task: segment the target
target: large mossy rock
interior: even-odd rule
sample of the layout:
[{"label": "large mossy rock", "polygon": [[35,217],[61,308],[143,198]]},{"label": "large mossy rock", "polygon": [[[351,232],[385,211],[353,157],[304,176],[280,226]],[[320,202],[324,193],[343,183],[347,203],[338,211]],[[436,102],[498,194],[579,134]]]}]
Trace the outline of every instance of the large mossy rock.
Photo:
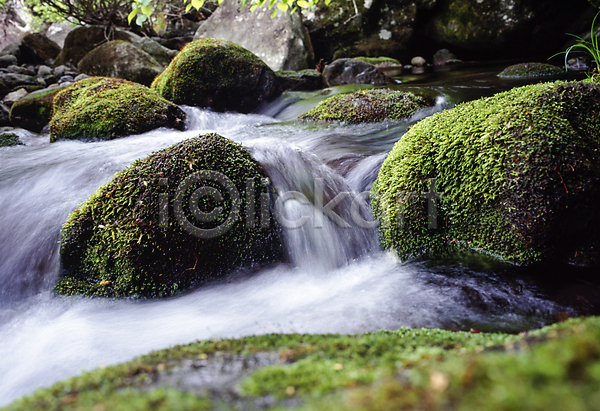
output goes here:
[{"label": "large mossy rock", "polygon": [[95,139],[106,140],[145,132],[160,127],[167,127],[183,130],[185,126],[185,113],[176,105],[162,98],[145,86],[125,80],[102,77],[91,77],[79,81],[71,86],[59,92],[53,100],[53,113],[50,123],[50,142],[65,139]]},{"label": "large mossy rock", "polygon": [[564,70],[556,66],[548,64],[535,62],[523,63],[512,65],[508,67],[498,74],[498,77],[502,78],[513,79],[534,78],[545,77],[557,77],[564,73]]},{"label": "large mossy rock", "polygon": [[81,59],[88,53],[98,46],[110,40],[121,40],[131,42],[141,39],[140,37],[130,32],[119,30],[110,31],[105,26],[80,26],[69,32],[65,38],[64,47],[56,58],[54,66],[66,65],[76,67]]},{"label": "large mossy rock", "polygon": [[273,10],[265,6],[252,11],[250,7],[240,8],[239,2],[228,1],[221,4],[211,16],[201,24],[195,34],[194,38],[213,38],[231,41],[253,52],[273,70],[302,70],[314,67],[314,56],[310,38],[306,29],[303,25],[300,13],[278,13],[273,18],[271,15]]},{"label": "large mossy rock", "polygon": [[275,73],[254,54],[240,46],[228,41],[212,39],[199,39],[188,44],[173,60],[166,70],[154,80],[151,87],[163,97],[175,103],[210,108],[219,111],[236,111],[244,113],[250,112],[263,103],[273,99],[282,92]]},{"label": "large mossy rock", "polygon": [[374,213],[381,221],[381,239],[385,247],[396,249],[401,258],[408,258],[422,253],[443,251],[454,245],[460,245],[492,254],[505,260],[519,264],[548,263],[569,263],[593,266],[600,266],[600,117],[600,85],[587,82],[562,83],[558,82],[521,87],[491,97],[460,104],[454,108],[422,120],[410,129],[395,146],[381,168],[373,190]]},{"label": "large mossy rock", "polygon": [[337,95],[330,97],[299,117],[302,120],[325,121],[340,121],[348,123],[365,123],[389,120],[398,120],[405,119],[413,115],[419,109],[433,104],[427,99],[407,92],[385,89],[359,90],[350,94]]},{"label": "large mossy rock", "polygon": [[[57,293],[124,297],[128,296],[139,297],[167,296],[202,283],[220,278],[233,268],[243,265],[280,259],[280,240],[274,227],[264,221],[248,224],[247,215],[258,207],[264,189],[261,167],[242,146],[213,133],[183,141],[135,162],[104,185],[72,214],[62,229],[60,250],[62,269],[62,278],[56,287]],[[254,183],[254,193],[247,191],[249,181]]]},{"label": "large mossy rock", "polygon": [[78,64],[79,71],[91,76],[99,76],[121,78],[149,86],[152,82],[164,69],[152,56],[139,48],[128,42],[120,40],[115,40],[101,45],[92,50],[81,59]]},{"label": "large mossy rock", "polygon": [[48,124],[52,116],[53,99],[56,94],[66,87],[64,85],[56,87],[35,91],[20,99],[12,105],[10,113],[10,121],[12,125],[37,133],[40,133],[44,127]]}]

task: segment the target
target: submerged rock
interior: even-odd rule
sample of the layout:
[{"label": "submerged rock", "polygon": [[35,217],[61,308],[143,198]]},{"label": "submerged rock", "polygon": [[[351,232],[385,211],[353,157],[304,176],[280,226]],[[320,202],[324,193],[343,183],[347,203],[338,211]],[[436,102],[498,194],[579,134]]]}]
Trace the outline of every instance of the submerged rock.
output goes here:
[{"label": "submerged rock", "polygon": [[592,266],[600,266],[600,161],[599,143],[600,129],[600,86],[592,83],[565,83],[557,82],[521,87],[487,98],[460,104],[454,108],[424,119],[412,127],[395,146],[381,168],[373,190],[374,213],[381,221],[381,239],[384,247],[396,249],[402,259],[428,252],[436,253],[457,245],[489,253],[516,264],[549,263],[568,263]]},{"label": "submerged rock", "polygon": [[6,147],[18,145],[24,145],[24,143],[20,140],[19,136],[13,133],[9,132],[0,132],[0,147]]},{"label": "submerged rock", "polygon": [[531,63],[524,63],[513,65],[508,67],[498,74],[498,77],[503,78],[519,78],[552,77],[558,76],[564,73],[564,70],[558,67],[549,64],[533,62]]},{"label": "submerged rock", "polygon": [[324,84],[328,87],[350,84],[362,84],[381,85],[394,84],[394,80],[387,76],[372,64],[359,60],[345,58],[336,60],[325,67],[322,74]]},{"label": "submerged rock", "polygon": [[[261,167],[242,146],[216,134],[208,134],[181,142],[135,162],[103,186],[73,213],[63,227],[60,247],[62,270],[62,278],[56,286],[57,293],[125,297],[154,297],[171,295],[179,291],[222,277],[235,267],[279,259],[281,242],[274,226],[264,221],[249,224],[246,215],[260,208],[261,195],[265,190]],[[255,192],[247,191],[249,181],[254,182]]]},{"label": "submerged rock", "polygon": [[350,94],[337,95],[330,97],[299,117],[302,120],[327,121],[341,121],[351,123],[364,123],[388,120],[400,120],[410,117],[419,109],[433,104],[429,100],[411,93],[386,89],[372,89],[356,91]]},{"label": "submerged rock", "polygon": [[53,114],[50,124],[50,142],[62,139],[95,139],[106,140],[145,132],[160,127],[167,127],[184,130],[185,113],[176,105],[162,98],[145,86],[124,80],[102,77],[92,77],[82,80],[59,92],[55,97],[53,103]]},{"label": "submerged rock", "polygon": [[89,52],[86,56],[82,58],[78,64],[79,71],[91,76],[99,76],[120,78],[150,86],[155,77],[163,71],[165,68],[146,52],[128,42],[120,40],[115,40],[101,45]]}]

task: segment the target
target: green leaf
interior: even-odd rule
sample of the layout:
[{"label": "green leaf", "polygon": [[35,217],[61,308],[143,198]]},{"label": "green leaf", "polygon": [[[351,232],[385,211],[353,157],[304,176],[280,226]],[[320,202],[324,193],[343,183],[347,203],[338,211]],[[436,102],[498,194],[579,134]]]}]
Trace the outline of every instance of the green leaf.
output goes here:
[{"label": "green leaf", "polygon": [[146,16],[150,16],[152,13],[152,6],[150,5],[143,5],[141,9],[142,13],[146,15]]},{"label": "green leaf", "polygon": [[287,12],[288,8],[288,5],[284,3],[278,3],[277,6],[278,9],[284,12]]},{"label": "green leaf", "polygon": [[190,11],[189,10],[193,7],[191,3],[187,4],[187,5],[185,9],[186,13]]},{"label": "green leaf", "polygon": [[138,14],[136,20],[136,24],[140,26],[148,19],[148,16],[143,14]]},{"label": "green leaf", "polygon": [[277,13],[277,9],[274,9],[272,13],[271,14],[271,19],[273,19]]},{"label": "green leaf", "polygon": [[297,3],[298,6],[303,8],[307,8],[308,6],[308,2],[303,0],[299,0]]},{"label": "green leaf", "polygon": [[128,17],[128,24],[132,24],[131,23],[133,19],[137,14],[139,10],[138,8],[134,8],[129,14]]},{"label": "green leaf", "polygon": [[191,0],[191,2],[192,6],[196,9],[200,9],[203,5],[204,4],[204,0]]}]

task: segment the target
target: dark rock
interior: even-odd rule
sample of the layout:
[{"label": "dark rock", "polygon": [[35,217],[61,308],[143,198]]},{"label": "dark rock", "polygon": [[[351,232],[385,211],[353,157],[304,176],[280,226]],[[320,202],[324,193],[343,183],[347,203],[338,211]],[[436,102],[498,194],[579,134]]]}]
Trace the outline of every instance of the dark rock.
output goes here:
[{"label": "dark rock", "polygon": [[165,48],[155,41],[147,37],[143,37],[143,38],[133,44],[137,47],[151,56],[161,65],[166,67],[170,62],[174,56],[169,49]]},{"label": "dark rock", "polygon": [[3,82],[1,76],[0,79],[0,99],[4,98],[10,91],[11,90],[9,86],[8,86]]},{"label": "dark rock", "polygon": [[24,143],[20,140],[19,136],[13,133],[7,132],[0,132],[0,147],[5,147],[19,145],[24,145]]},{"label": "dark rock", "polygon": [[8,66],[7,69],[8,71],[14,73],[29,76],[35,76],[36,72],[26,66],[21,66],[11,65],[13,66]]},{"label": "dark rock", "polygon": [[339,59],[326,66],[322,74],[324,85],[330,87],[348,84],[362,84],[383,85],[395,83],[393,79],[389,78],[373,65],[362,61],[351,59]]},{"label": "dark rock", "polygon": [[424,58],[420,56],[416,56],[411,59],[411,65],[414,67],[425,67],[427,63],[425,59]]},{"label": "dark rock", "polygon": [[68,83],[72,83],[75,81],[73,76],[69,75],[64,75],[63,77],[62,75],[58,81],[58,84]]},{"label": "dark rock", "polygon": [[[552,264],[570,264],[600,267],[600,152],[597,145],[600,132],[600,85],[589,82],[569,83],[546,83],[516,88],[490,97],[463,103],[453,108],[421,120],[402,136],[383,164],[373,190],[374,215],[381,220],[381,238],[384,246],[394,248],[402,260],[425,252],[435,254],[460,247],[481,251],[520,265],[539,263]],[[435,211],[438,219],[430,220]]]},{"label": "dark rock", "polygon": [[37,70],[37,76],[44,78],[48,77],[53,75],[53,70],[49,67],[44,65],[40,65]]},{"label": "dark rock", "polygon": [[188,44],[173,60],[166,70],[156,78],[152,84],[152,88],[165,98],[176,103],[211,108],[217,111],[237,111],[246,113],[255,109],[260,105],[277,97],[282,92],[277,77],[273,71],[253,53],[231,42],[214,39],[200,39]]},{"label": "dark rock", "polygon": [[348,94],[338,94],[326,99],[298,118],[302,120],[321,121],[341,121],[347,123],[368,123],[389,120],[402,120],[410,117],[422,108],[433,105],[432,101],[412,93],[386,89],[372,89],[368,90],[361,90]]},{"label": "dark rock", "polygon": [[[272,188],[258,184],[255,194],[246,193],[248,180],[260,181],[265,177],[260,166],[241,145],[215,134],[209,134],[188,139],[135,162],[104,185],[69,217],[62,230],[60,250],[62,271],[61,278],[55,289],[59,294],[74,294],[116,297],[164,297],[223,277],[233,268],[281,259],[281,242],[276,226],[269,224],[247,228],[243,210],[249,210],[248,200],[258,205],[263,192]],[[209,215],[203,211],[216,210],[212,195],[201,194],[208,192],[207,185],[223,196],[215,219],[201,221],[188,210],[188,202],[193,203],[201,215]]]},{"label": "dark rock", "polygon": [[0,68],[6,68],[12,65],[17,65],[18,63],[18,59],[13,55],[8,55],[0,56]]},{"label": "dark rock", "polygon": [[10,108],[4,104],[0,102],[0,127],[4,126],[8,126],[11,124],[9,118],[10,112]]},{"label": "dark rock", "polygon": [[19,64],[18,62],[20,62],[21,58],[21,54],[20,43],[12,42],[14,43],[10,43],[6,46],[0,51],[0,56],[4,56],[11,55],[17,58],[17,62],[17,63],[14,64]]},{"label": "dark rock", "polygon": [[276,72],[283,91],[309,91],[321,89],[323,85],[322,77],[320,73],[315,70],[303,70],[299,71],[280,71]]},{"label": "dark rock", "polygon": [[61,50],[60,46],[41,33],[34,33],[32,34],[28,34],[23,37],[21,45],[21,59],[23,63],[38,64],[45,64],[52,65]]},{"label": "dark rock", "polygon": [[[201,24],[194,37],[195,39],[204,38],[211,38],[227,40],[246,48],[255,54],[273,70],[300,70],[314,67],[314,55],[309,35],[306,29],[302,24],[300,13],[279,13],[271,19],[272,10],[267,7],[258,8],[252,12],[248,6],[241,10],[238,3],[232,1],[222,3],[211,16]],[[235,25],[235,30],[230,29]]]},{"label": "dark rock", "polygon": [[100,45],[79,61],[78,68],[80,72],[93,76],[99,76],[121,78],[149,86],[157,75],[161,73],[164,69],[158,62],[147,53],[128,42],[117,40]]},{"label": "dark rock", "polygon": [[68,33],[62,50],[55,60],[54,66],[66,65],[76,67],[81,59],[88,53],[98,46],[111,40],[121,40],[131,42],[131,43],[140,39],[140,37],[132,33],[120,30],[114,30],[113,35],[109,36],[105,26],[82,26],[75,29]]},{"label": "dark rock", "polygon": [[120,79],[100,77],[92,77],[77,82],[56,94],[53,101],[53,113],[50,123],[50,141],[54,142],[60,139],[95,139],[106,140],[145,132],[160,127],[167,127],[184,130],[185,113],[177,106],[167,101],[148,88],[139,84]]},{"label": "dark rock", "polygon": [[33,85],[37,84],[37,79],[33,76],[11,73],[0,73],[0,81],[4,83],[9,89],[13,90],[17,87],[27,85]]},{"label": "dark rock", "polygon": [[48,124],[52,115],[53,97],[65,87],[54,87],[33,92],[18,100],[12,105],[10,113],[10,121],[13,126],[22,128],[39,134],[47,123]]},{"label": "dark rock", "polygon": [[462,60],[458,59],[450,50],[446,49],[439,49],[433,56],[433,62],[434,66],[455,66],[463,64]]}]

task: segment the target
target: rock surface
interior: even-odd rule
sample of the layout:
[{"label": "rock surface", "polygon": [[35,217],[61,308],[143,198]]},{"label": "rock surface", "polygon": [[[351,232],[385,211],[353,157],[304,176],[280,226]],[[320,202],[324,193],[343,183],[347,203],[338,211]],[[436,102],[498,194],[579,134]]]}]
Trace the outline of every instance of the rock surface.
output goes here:
[{"label": "rock surface", "polygon": [[324,85],[330,87],[348,84],[361,84],[384,85],[395,83],[394,80],[384,74],[373,65],[360,60],[348,59],[339,59],[326,66],[322,73]]},{"label": "rock surface", "polygon": [[[260,166],[241,145],[215,134],[208,134],[183,141],[135,162],[103,186],[72,215],[63,227],[60,247],[62,270],[62,278],[56,287],[57,293],[122,297],[156,297],[167,296],[221,277],[234,267],[279,259],[281,242],[273,226],[249,229],[243,217],[249,198],[257,204],[264,189],[257,189],[255,195],[245,193],[248,178],[260,181],[264,177]],[[214,202],[217,197],[219,192],[223,201]],[[194,212],[188,211],[188,201]]]},{"label": "rock surface", "polygon": [[598,149],[600,130],[600,85],[588,82],[574,83],[557,82],[521,87],[487,98],[461,104],[451,109],[424,119],[412,127],[395,146],[381,168],[373,190],[374,213],[382,223],[381,229],[383,246],[397,250],[401,259],[427,252],[435,253],[454,247],[461,246],[483,251],[518,264],[549,263],[567,263],[600,267],[600,210],[597,206],[600,196],[600,154]]},{"label": "rock surface", "polygon": [[31,34],[28,34],[23,37],[21,45],[21,63],[38,64],[45,64],[52,65],[54,61],[61,51],[60,46],[41,33],[35,33]]},{"label": "rock surface", "polygon": [[336,95],[321,102],[315,107],[298,118],[302,120],[323,121],[341,121],[349,123],[362,123],[405,119],[413,115],[418,109],[432,105],[432,101],[408,92],[385,89],[359,90],[350,94]]},{"label": "rock surface", "polygon": [[524,63],[513,65],[508,67],[498,74],[498,77],[503,78],[526,78],[549,77],[554,77],[559,76],[564,73],[564,70],[558,67],[549,64],[533,62],[531,63]]},{"label": "rock surface", "polygon": [[19,99],[12,105],[10,113],[10,121],[13,126],[25,129],[36,133],[40,133],[44,127],[48,124],[52,115],[53,97],[64,88],[59,86],[36,91],[29,94]]},{"label": "rock surface", "polygon": [[[314,55],[309,35],[302,23],[300,13],[291,14],[280,12],[273,18],[271,18],[272,9],[264,8],[259,8],[252,12],[249,5],[242,10],[236,1],[228,1],[221,4],[217,9],[198,29],[194,38],[213,38],[231,41],[253,52],[273,70],[300,70],[314,67]],[[235,30],[230,29],[235,26]]]},{"label": "rock surface", "polygon": [[175,103],[210,108],[219,111],[235,111],[246,113],[255,109],[260,105],[275,98],[282,92],[275,73],[253,53],[231,42],[215,39],[199,39],[188,44],[173,60],[166,70],[155,79],[151,86],[158,94]]},{"label": "rock surface", "polygon": [[86,140],[95,139],[106,140],[145,132],[160,127],[168,127],[182,130],[185,126],[185,113],[177,106],[165,100],[146,87],[139,84],[120,79],[100,77],[92,77],[80,81],[61,91],[55,96],[53,103],[53,114],[50,123],[50,142],[62,139],[81,139]]},{"label": "rock surface", "polygon": [[160,74],[165,68],[160,64],[151,56],[139,48],[128,42],[120,40],[115,40],[98,46],[83,57],[78,64],[79,71],[91,76],[99,76],[120,78],[139,83],[144,85],[149,86],[158,74]]}]

